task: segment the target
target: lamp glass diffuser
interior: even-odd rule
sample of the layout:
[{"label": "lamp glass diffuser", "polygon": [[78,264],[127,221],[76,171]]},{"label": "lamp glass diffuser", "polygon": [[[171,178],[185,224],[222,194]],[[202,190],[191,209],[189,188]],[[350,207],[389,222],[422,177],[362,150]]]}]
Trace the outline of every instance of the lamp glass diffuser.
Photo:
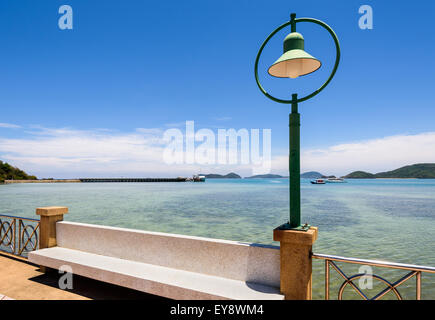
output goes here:
[{"label": "lamp glass diffuser", "polygon": [[285,38],[283,43],[284,51],[283,55],[268,69],[268,72],[271,76],[283,78],[296,78],[313,72],[321,67],[321,62],[304,50],[304,38],[300,33],[292,32]]}]

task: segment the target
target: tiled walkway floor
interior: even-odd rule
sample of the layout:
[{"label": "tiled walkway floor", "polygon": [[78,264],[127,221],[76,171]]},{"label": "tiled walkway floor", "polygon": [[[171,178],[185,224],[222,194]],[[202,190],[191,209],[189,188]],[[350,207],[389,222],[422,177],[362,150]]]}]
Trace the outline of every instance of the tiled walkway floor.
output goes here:
[{"label": "tiled walkway floor", "polygon": [[163,299],[163,298],[94,280],[74,275],[73,278],[73,290],[63,290],[58,287],[58,281],[62,274],[59,274],[55,271],[45,274],[39,271],[39,267],[29,263],[0,253],[0,301],[6,296],[12,299],[23,300],[83,300],[94,299],[98,300],[109,299]]}]

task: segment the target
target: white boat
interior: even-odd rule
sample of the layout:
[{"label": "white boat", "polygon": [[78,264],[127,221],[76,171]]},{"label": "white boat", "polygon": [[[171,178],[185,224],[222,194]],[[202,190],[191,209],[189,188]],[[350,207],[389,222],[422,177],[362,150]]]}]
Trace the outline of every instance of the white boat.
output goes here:
[{"label": "white boat", "polygon": [[193,177],[193,181],[196,182],[205,182],[205,176],[201,175],[194,175]]},{"label": "white boat", "polygon": [[347,181],[342,178],[329,178],[325,181],[328,183],[346,183]]},{"label": "white boat", "polygon": [[310,184],[325,184],[325,180],[323,179],[317,179],[309,181],[312,183]]}]

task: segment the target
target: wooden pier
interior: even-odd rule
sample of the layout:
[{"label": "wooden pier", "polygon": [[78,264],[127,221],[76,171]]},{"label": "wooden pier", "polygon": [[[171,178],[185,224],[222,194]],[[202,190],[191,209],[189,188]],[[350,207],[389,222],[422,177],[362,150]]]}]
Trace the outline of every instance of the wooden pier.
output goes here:
[{"label": "wooden pier", "polygon": [[5,180],[3,184],[31,183],[89,183],[112,182],[182,182],[191,181],[193,180],[183,177],[179,177],[175,178],[91,178],[69,179],[52,179],[30,180]]},{"label": "wooden pier", "polygon": [[82,182],[78,179],[41,179],[39,180],[6,180],[5,179],[4,184],[11,184],[30,183],[78,183]]},{"label": "wooden pier", "polygon": [[109,182],[186,182],[188,178],[181,177],[177,177],[179,178],[84,178],[78,179],[81,181],[79,182],[88,183]]}]

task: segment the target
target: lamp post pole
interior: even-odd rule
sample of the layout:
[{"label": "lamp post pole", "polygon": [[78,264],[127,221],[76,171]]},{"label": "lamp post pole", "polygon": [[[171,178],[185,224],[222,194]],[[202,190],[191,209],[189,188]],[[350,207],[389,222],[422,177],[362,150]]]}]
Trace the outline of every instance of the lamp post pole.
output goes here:
[{"label": "lamp post pole", "polygon": [[[290,20],[275,29],[266,39],[261,46],[257,54],[254,71],[257,84],[261,92],[270,99],[276,102],[286,104],[291,104],[291,112],[289,116],[289,192],[290,206],[289,204],[290,218],[289,223],[286,223],[279,227],[281,229],[287,229],[307,231],[310,227],[306,224],[301,226],[301,203],[300,180],[300,115],[298,111],[298,104],[315,96],[323,90],[330,82],[334,76],[338,67],[341,54],[339,42],[335,32],[325,23],[319,20],[311,18],[296,18],[296,13],[290,14]],[[299,99],[297,94],[292,94],[292,100],[277,98],[268,93],[263,87],[260,82],[258,74],[258,65],[261,54],[264,48],[271,38],[278,32],[287,26],[291,26],[291,32],[284,40],[284,53],[269,69],[269,74],[276,77],[283,78],[289,77],[294,78],[314,72],[320,67],[321,63],[316,59],[304,51],[304,41],[303,36],[296,32],[296,24],[302,22],[314,23],[324,28],[331,35],[335,45],[336,51],[336,56],[334,66],[328,78],[320,88]],[[301,65],[306,62],[304,66]]]},{"label": "lamp post pole", "polygon": [[297,93],[292,95],[291,111],[289,118],[289,178],[290,220],[289,219],[290,228],[298,228],[301,224],[301,217],[300,194],[300,115],[298,112]]}]

